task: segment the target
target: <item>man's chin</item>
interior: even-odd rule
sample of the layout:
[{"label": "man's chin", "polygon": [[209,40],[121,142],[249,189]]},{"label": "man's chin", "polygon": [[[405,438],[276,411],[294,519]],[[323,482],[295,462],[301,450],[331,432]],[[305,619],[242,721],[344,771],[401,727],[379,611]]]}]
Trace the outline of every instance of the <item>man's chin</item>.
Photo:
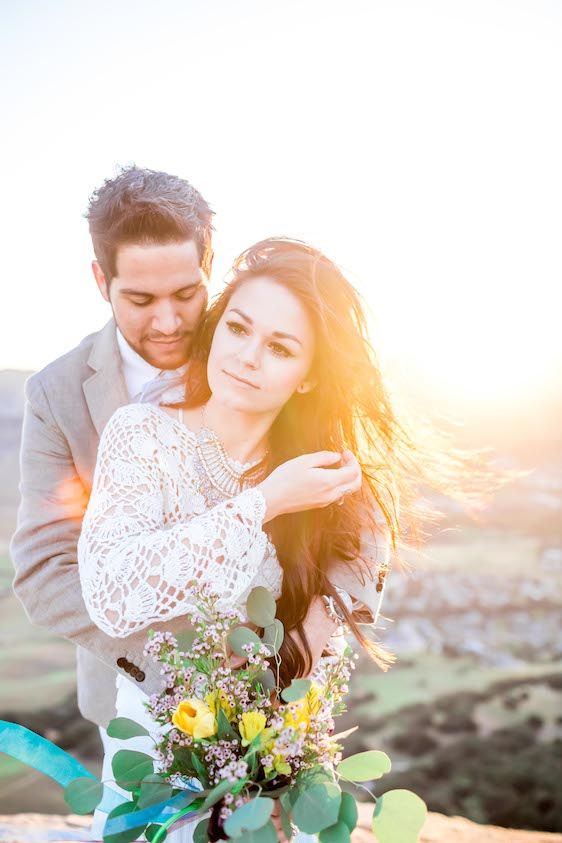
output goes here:
[{"label": "man's chin", "polygon": [[168,347],[162,343],[148,342],[143,345],[141,355],[148,363],[156,368],[163,369],[176,369],[188,362],[191,350],[191,339],[189,342]]}]

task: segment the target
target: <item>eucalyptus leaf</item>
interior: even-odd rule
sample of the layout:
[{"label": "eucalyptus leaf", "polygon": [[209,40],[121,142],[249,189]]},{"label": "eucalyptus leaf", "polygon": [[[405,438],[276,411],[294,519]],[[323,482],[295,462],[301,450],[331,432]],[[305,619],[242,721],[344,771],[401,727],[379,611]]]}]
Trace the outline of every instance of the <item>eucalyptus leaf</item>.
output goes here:
[{"label": "eucalyptus leaf", "polygon": [[[133,843],[143,832],[146,825],[147,824],[143,823],[136,828],[132,828],[115,834],[106,835],[104,832],[103,839],[104,843]],[[117,806],[109,812],[106,823],[112,818],[124,815],[135,811],[137,806],[136,802],[132,801],[128,801]]]},{"label": "eucalyptus leaf", "polygon": [[209,827],[209,818],[205,818],[198,823],[194,830],[193,839],[193,843],[208,843],[209,837],[208,829]]},{"label": "eucalyptus leaf", "polygon": [[177,635],[176,638],[179,651],[186,652],[190,651],[192,646],[194,642],[198,637],[197,632],[193,629],[186,629]]},{"label": "eucalyptus leaf", "polygon": [[172,797],[172,787],[159,776],[156,774],[145,777],[141,783],[138,801],[138,808],[141,810],[152,805],[166,801]]},{"label": "eucalyptus leaf", "polygon": [[227,640],[236,656],[248,657],[248,653],[241,648],[245,645],[252,644],[254,647],[254,653],[261,645],[261,640],[256,634],[256,633],[244,626],[238,626],[229,633]]},{"label": "eucalyptus leaf", "polygon": [[125,717],[117,717],[110,721],[107,728],[107,735],[116,739],[125,740],[139,736],[149,736],[149,731],[135,721]]},{"label": "eucalyptus leaf", "polygon": [[282,622],[277,618],[275,618],[272,624],[265,627],[262,641],[274,650],[272,651],[276,654],[278,653],[284,639],[284,627]]},{"label": "eucalyptus leaf", "polygon": [[276,602],[271,592],[266,588],[262,586],[257,586],[251,590],[246,603],[246,610],[249,621],[260,627],[265,627],[270,625],[274,622],[276,611]]},{"label": "eucalyptus leaf", "polygon": [[262,827],[256,830],[244,832],[242,836],[233,839],[241,841],[239,843],[278,843],[279,838],[278,837],[277,832],[271,820]]},{"label": "eucalyptus leaf", "polygon": [[67,785],[64,791],[64,798],[74,814],[88,814],[95,810],[103,798],[103,784],[96,779],[88,776],[76,778]]},{"label": "eucalyptus leaf", "polygon": [[153,759],[144,753],[131,750],[118,750],[112,758],[112,769],[115,780],[118,785],[124,789],[130,791],[134,786],[139,785],[142,779],[154,772],[154,768]]},{"label": "eucalyptus leaf", "polygon": [[223,779],[212,789],[206,798],[202,806],[202,810],[206,811],[220,800],[227,793],[235,786],[235,782],[231,782],[227,779]]},{"label": "eucalyptus leaf", "polygon": [[319,782],[301,791],[293,807],[292,813],[294,822],[302,831],[313,834],[321,831],[337,822],[341,801],[341,790],[336,784],[328,782]]},{"label": "eucalyptus leaf", "polygon": [[224,829],[230,837],[237,837],[249,831],[254,831],[264,826],[269,820],[273,811],[274,803],[272,799],[264,797],[257,797],[251,799],[238,808],[225,820]]},{"label": "eucalyptus leaf", "polygon": [[265,691],[273,691],[276,687],[276,680],[274,674],[268,667],[266,670],[261,672],[257,675],[253,681],[254,684],[260,683]]},{"label": "eucalyptus leaf", "polygon": [[350,793],[344,791],[342,794],[341,803],[338,818],[338,820],[345,823],[350,833],[355,829],[358,821],[358,809],[356,801]]},{"label": "eucalyptus leaf", "polygon": [[360,782],[368,781],[378,779],[391,770],[391,761],[387,754],[381,751],[370,750],[364,752],[358,753],[342,760],[338,766],[336,771],[340,776],[349,781]]},{"label": "eucalyptus leaf", "polygon": [[320,843],[351,843],[351,836],[347,825],[342,821],[338,821],[337,823],[321,831],[319,835],[319,839]]},{"label": "eucalyptus leaf", "polygon": [[280,695],[285,702],[294,702],[303,698],[308,692],[311,686],[311,680],[307,679],[293,679],[290,686],[284,688]]},{"label": "eucalyptus leaf", "polygon": [[396,789],[385,793],[377,799],[372,821],[372,829],[379,843],[417,843],[427,816],[427,807],[424,801],[413,792],[403,789]]}]

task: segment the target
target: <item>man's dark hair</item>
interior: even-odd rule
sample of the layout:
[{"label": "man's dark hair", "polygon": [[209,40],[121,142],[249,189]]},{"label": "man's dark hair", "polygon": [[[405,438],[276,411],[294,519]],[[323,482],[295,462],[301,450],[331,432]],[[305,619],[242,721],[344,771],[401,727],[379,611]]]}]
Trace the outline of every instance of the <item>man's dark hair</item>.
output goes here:
[{"label": "man's dark hair", "polygon": [[86,214],[97,260],[108,282],[115,276],[117,251],[119,247],[128,244],[162,244],[192,240],[196,243],[200,264],[206,274],[210,274],[212,259],[212,211],[202,196],[189,182],[174,175],[137,167],[133,165],[122,169],[116,177],[106,180],[103,185],[92,194]]}]

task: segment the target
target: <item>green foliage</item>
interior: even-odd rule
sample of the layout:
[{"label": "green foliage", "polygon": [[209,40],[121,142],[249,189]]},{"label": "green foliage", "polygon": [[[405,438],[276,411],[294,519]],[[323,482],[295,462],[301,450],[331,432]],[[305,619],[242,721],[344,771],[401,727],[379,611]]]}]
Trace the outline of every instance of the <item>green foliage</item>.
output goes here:
[{"label": "green foliage", "polygon": [[141,782],[138,800],[138,808],[141,810],[155,804],[166,801],[172,797],[173,789],[159,774],[152,774],[145,777]]},{"label": "green foliage", "polygon": [[256,830],[252,830],[244,832],[243,835],[233,839],[241,841],[239,843],[278,843],[278,835],[272,822],[268,821],[264,826]]},{"label": "green foliage", "polygon": [[338,821],[337,823],[321,831],[319,835],[319,839],[320,843],[351,843],[351,838],[348,826],[342,821]]},{"label": "green foliage", "polygon": [[266,627],[272,625],[275,619],[276,609],[276,603],[274,597],[268,589],[262,586],[259,586],[252,589],[248,597],[246,604],[246,609],[249,621],[260,627]]},{"label": "green foliage", "polygon": [[117,784],[124,789],[130,791],[136,786],[139,786],[141,781],[146,777],[154,773],[153,759],[144,753],[131,750],[118,750],[115,754],[112,760],[112,768],[114,777]]},{"label": "green foliage", "polygon": [[303,698],[308,692],[311,686],[311,680],[307,679],[293,679],[290,685],[281,691],[281,698],[286,702],[294,702]]},{"label": "green foliage", "polygon": [[412,791],[398,789],[389,791],[377,798],[375,809],[372,821],[372,829],[379,843],[417,843],[419,836],[427,815],[427,808],[424,801]]},{"label": "green foliage", "polygon": [[117,717],[110,721],[107,728],[107,734],[111,737],[122,740],[126,740],[138,736],[148,736],[149,732],[142,726],[136,722],[128,718],[122,717]]},{"label": "green foliage", "polygon": [[237,739],[238,735],[232,727],[222,708],[219,705],[217,714],[218,736],[219,739]]},{"label": "green foliage", "polygon": [[195,753],[191,751],[190,755],[193,768],[202,785],[206,788],[209,786],[206,769],[204,765]]},{"label": "green foliage", "polygon": [[[145,823],[135,828],[107,836],[104,832],[103,839],[104,843],[132,843],[141,835],[145,828],[146,824]],[[137,806],[135,801],[129,801],[116,806],[108,815],[106,823],[111,819],[135,811]]]},{"label": "green foliage", "polygon": [[193,629],[187,629],[176,636],[177,643],[178,645],[178,649],[183,652],[189,652],[194,642],[198,638],[197,632]]},{"label": "green foliage", "polygon": [[232,790],[236,783],[228,781],[228,779],[223,779],[213,788],[207,796],[202,806],[203,811],[206,811],[223,798],[225,794]]},{"label": "green foliage", "polygon": [[284,628],[283,624],[279,619],[275,618],[272,624],[269,625],[264,628],[263,641],[272,650],[274,654],[278,653],[283,642],[284,638]]},{"label": "green foliage", "polygon": [[103,784],[96,779],[89,777],[79,777],[70,782],[64,790],[64,799],[74,813],[79,814],[87,814],[92,812],[98,805],[101,801],[103,796]]},{"label": "green foliage", "polygon": [[378,779],[391,770],[391,762],[389,757],[384,752],[373,750],[363,752],[358,753],[342,760],[338,766],[336,772],[343,778],[349,781],[360,782]]},{"label": "green foliage", "polygon": [[194,836],[193,834],[194,843],[208,843],[209,838],[208,834],[209,822],[209,818],[205,818],[198,823],[194,830]]},{"label": "green foliage", "polygon": [[261,645],[261,640],[256,634],[256,633],[244,626],[239,626],[232,630],[227,636],[227,640],[232,650],[236,655],[246,657],[248,654],[241,648],[245,645],[252,644],[254,647],[254,653]]},{"label": "green foliage", "polygon": [[356,801],[350,793],[342,792],[341,802],[338,820],[345,823],[350,833],[355,829],[358,819],[358,810]]},{"label": "green foliage", "polygon": [[301,790],[293,806],[292,816],[299,829],[308,833],[316,833],[337,823],[341,800],[341,790],[336,784],[329,782],[319,782]]},{"label": "green foliage", "polygon": [[261,684],[262,688],[267,692],[270,692],[274,690],[276,686],[276,680],[274,674],[269,668],[264,671],[260,672],[255,678],[253,683],[254,685]]},{"label": "green foliage", "polygon": [[238,837],[244,833],[262,828],[269,820],[273,811],[274,803],[272,799],[263,797],[256,797],[246,802],[234,811],[226,820],[224,826],[225,830],[230,837]]}]

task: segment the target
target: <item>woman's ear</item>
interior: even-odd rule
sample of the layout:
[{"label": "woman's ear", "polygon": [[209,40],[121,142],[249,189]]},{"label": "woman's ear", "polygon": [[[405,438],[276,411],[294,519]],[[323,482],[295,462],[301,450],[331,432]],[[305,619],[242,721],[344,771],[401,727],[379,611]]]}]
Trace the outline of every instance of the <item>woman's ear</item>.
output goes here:
[{"label": "woman's ear", "polygon": [[317,384],[317,380],[313,379],[303,381],[296,389],[296,392],[300,394],[305,394],[310,392],[314,389]]}]

